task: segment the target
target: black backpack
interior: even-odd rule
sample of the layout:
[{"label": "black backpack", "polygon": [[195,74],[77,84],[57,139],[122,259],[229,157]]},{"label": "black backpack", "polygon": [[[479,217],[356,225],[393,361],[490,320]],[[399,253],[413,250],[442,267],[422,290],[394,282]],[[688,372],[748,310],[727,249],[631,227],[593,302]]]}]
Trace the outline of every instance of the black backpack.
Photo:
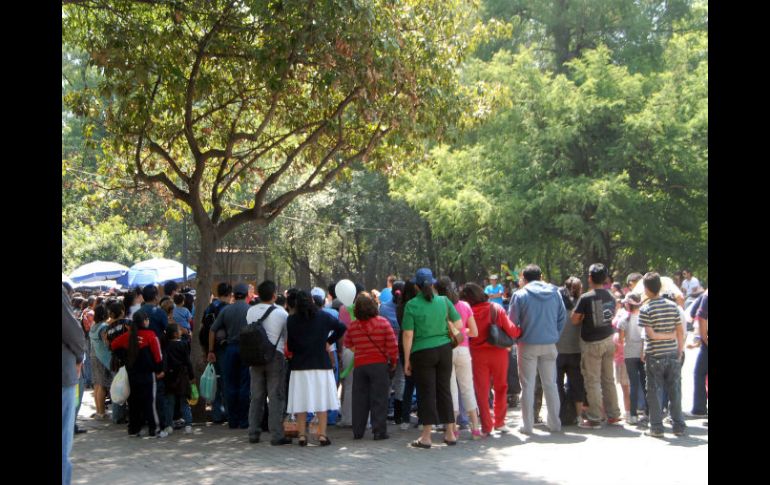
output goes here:
[{"label": "black backpack", "polygon": [[220,301],[219,305],[212,304],[209,308],[211,310],[204,314],[202,321],[201,331],[199,333],[199,342],[203,348],[204,353],[208,353],[209,347],[209,333],[212,326],[220,312],[227,304]]},{"label": "black backpack", "polygon": [[259,320],[247,326],[241,330],[239,340],[240,360],[243,365],[252,366],[260,366],[265,365],[273,360],[280,335],[275,345],[271,344],[262,323],[276,307],[274,305],[269,307]]}]

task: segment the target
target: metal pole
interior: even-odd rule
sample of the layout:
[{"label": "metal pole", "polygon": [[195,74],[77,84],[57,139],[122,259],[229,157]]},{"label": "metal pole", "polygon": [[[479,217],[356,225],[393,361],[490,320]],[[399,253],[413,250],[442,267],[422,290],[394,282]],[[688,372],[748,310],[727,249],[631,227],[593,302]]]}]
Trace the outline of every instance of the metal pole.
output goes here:
[{"label": "metal pole", "polygon": [[187,236],[186,213],[183,217],[183,278],[186,283],[187,280]]}]

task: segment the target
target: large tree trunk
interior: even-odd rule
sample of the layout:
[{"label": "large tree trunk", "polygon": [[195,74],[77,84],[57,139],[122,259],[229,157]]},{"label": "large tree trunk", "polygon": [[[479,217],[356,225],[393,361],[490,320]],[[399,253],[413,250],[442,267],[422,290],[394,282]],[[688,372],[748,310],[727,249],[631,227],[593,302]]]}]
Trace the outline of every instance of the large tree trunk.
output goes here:
[{"label": "large tree trunk", "polygon": [[[206,355],[199,343],[199,332],[201,331],[203,314],[211,301],[212,293],[214,259],[217,243],[215,232],[211,230],[203,230],[201,234],[201,247],[198,261],[197,282],[195,305],[196,310],[194,320],[191,350],[191,358],[196,379],[201,375],[206,365]],[[192,408],[194,422],[206,422],[205,407],[205,401],[201,398],[196,406]]]}]

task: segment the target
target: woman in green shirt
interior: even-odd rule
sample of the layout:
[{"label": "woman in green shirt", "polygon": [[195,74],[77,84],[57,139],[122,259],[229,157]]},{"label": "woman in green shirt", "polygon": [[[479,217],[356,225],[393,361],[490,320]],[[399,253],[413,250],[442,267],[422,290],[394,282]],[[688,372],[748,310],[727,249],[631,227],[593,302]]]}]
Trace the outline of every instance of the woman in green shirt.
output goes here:
[{"label": "woman in green shirt", "polygon": [[415,448],[430,448],[432,428],[434,424],[446,424],[446,429],[444,442],[448,445],[456,445],[456,439],[450,381],[452,370],[452,347],[448,332],[449,321],[459,330],[463,324],[460,315],[446,297],[435,295],[433,287],[436,281],[429,268],[423,268],[417,271],[415,281],[421,292],[406,304],[402,325],[405,362],[405,375],[412,375],[417,386],[419,418],[423,425],[422,436],[410,444]]}]

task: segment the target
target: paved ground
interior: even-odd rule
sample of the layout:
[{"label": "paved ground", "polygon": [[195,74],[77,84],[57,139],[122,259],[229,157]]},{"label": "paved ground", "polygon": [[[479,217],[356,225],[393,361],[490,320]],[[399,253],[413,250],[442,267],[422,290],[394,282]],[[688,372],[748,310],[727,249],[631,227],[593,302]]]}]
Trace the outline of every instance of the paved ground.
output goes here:
[{"label": "paved ground", "polygon": [[[296,445],[275,447],[269,445],[267,432],[260,444],[249,444],[245,430],[230,431],[226,426],[195,426],[192,436],[177,432],[164,439],[128,437],[125,427],[109,424],[88,418],[94,411],[90,390],[80,410],[79,424],[90,432],[76,436],[73,451],[73,483],[140,484],[247,484],[278,482],[292,484],[319,482],[333,484],[386,483],[466,483],[495,484],[499,483],[617,485],[647,484],[706,484],[708,480],[708,429],[701,418],[688,420],[688,437],[676,438],[667,424],[665,440],[643,436],[643,430],[634,426],[611,426],[595,431],[565,426],[565,433],[552,435],[543,428],[536,428],[534,436],[528,437],[517,432],[474,442],[465,430],[457,447],[435,446],[429,450],[412,449],[407,444],[420,435],[417,429],[401,431],[398,426],[389,425],[390,440],[373,442],[369,431],[362,441],[353,441],[351,429],[328,429],[333,446],[300,448]],[[689,410],[692,402],[692,371],[697,353],[688,350],[683,374],[683,409]],[[509,411],[510,426],[518,426],[521,412],[519,408]],[[434,443],[442,443],[442,435],[434,433]]]}]

